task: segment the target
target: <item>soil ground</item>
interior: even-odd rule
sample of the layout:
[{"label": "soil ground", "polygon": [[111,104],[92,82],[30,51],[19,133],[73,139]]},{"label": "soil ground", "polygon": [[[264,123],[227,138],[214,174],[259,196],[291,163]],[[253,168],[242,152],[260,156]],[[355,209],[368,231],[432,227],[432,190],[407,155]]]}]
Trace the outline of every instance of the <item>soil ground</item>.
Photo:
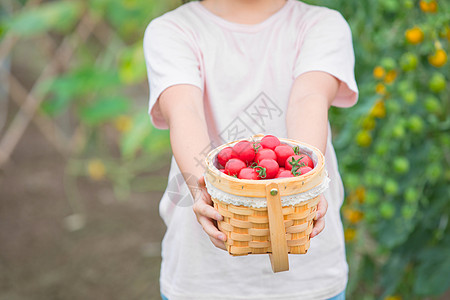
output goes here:
[{"label": "soil ground", "polygon": [[[106,183],[95,183],[88,180],[78,180],[77,184],[86,221],[85,225],[82,229],[71,231],[66,229],[64,219],[73,212],[67,200],[63,184],[63,175],[65,162],[51,147],[35,127],[30,126],[15,151],[10,162],[0,172],[0,300],[35,300],[72,299],[160,299],[159,294],[160,243],[166,227],[158,215],[158,204],[163,192],[140,194],[133,194],[128,201],[116,201],[111,189]],[[161,171],[167,176],[168,166]]]}]

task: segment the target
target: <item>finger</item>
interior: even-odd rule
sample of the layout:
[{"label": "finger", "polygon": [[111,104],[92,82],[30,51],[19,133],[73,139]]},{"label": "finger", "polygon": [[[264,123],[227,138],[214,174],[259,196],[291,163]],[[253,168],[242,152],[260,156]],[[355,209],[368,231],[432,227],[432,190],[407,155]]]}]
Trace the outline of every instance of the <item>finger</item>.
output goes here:
[{"label": "finger", "polygon": [[194,196],[194,202],[195,202],[199,201],[203,196],[204,198],[203,191],[204,190],[206,190],[206,186],[205,184],[204,177],[202,176],[197,180],[197,184],[196,185],[191,187],[191,190],[193,190],[195,195]]},{"label": "finger", "polygon": [[211,204],[212,206],[212,201],[210,196],[208,192],[207,191],[204,176],[201,176],[198,180],[198,188],[201,192],[200,198],[201,197],[203,197],[206,203]]},{"label": "finger", "polygon": [[314,220],[317,220],[321,218],[326,214],[328,206],[328,203],[325,197],[322,195],[320,200],[318,204],[316,216],[315,216]]},{"label": "finger", "polygon": [[205,201],[199,201],[194,204],[194,212],[198,215],[202,216],[219,221],[223,220],[222,214],[221,216],[218,211],[209,204],[205,203]]},{"label": "finger", "polygon": [[227,251],[225,244],[223,241],[210,237],[211,242],[218,248],[219,248],[223,250]]},{"label": "finger", "polygon": [[311,233],[310,238],[312,238],[316,236],[323,231],[323,230],[325,226],[325,220],[324,218],[320,218],[320,219],[316,221],[313,228]]},{"label": "finger", "polygon": [[204,202],[205,202],[210,205],[214,204],[213,203],[211,197],[207,191],[206,189],[202,189],[202,195]]},{"label": "finger", "polygon": [[201,176],[198,180],[198,185],[201,187],[206,187],[204,176]]},{"label": "finger", "polygon": [[227,238],[225,234],[219,231],[212,221],[210,219],[201,216],[201,217],[198,218],[199,223],[201,224],[205,232],[212,238],[222,241],[226,241]]}]

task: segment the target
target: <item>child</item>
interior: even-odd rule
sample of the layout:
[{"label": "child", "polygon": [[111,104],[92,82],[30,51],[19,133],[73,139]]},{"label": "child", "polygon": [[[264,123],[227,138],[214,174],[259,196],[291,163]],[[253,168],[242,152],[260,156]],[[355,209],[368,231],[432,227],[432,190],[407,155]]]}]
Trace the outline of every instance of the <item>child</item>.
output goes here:
[{"label": "child", "polygon": [[[146,30],[144,45],[150,88],[150,114],[155,127],[169,130],[173,154],[168,186],[160,204],[160,213],[168,228],[162,243],[161,290],[164,299],[344,299],[348,270],[346,259],[342,225],[339,212],[343,199],[343,188],[331,139],[327,113],[330,106],[348,107],[356,104],[358,91],[354,77],[354,58],[351,34],[348,24],[338,12],[323,7],[313,6],[294,0],[206,0],[190,2],[152,21]],[[310,249],[306,255],[289,255],[290,271],[273,274],[267,254],[233,257],[223,250],[226,236],[218,230],[214,222],[222,218],[211,205],[211,201],[201,178],[204,172],[203,158],[211,148],[232,140],[249,137],[255,133],[264,133],[298,140],[314,145],[324,153],[331,182],[320,203],[313,231]]]}]

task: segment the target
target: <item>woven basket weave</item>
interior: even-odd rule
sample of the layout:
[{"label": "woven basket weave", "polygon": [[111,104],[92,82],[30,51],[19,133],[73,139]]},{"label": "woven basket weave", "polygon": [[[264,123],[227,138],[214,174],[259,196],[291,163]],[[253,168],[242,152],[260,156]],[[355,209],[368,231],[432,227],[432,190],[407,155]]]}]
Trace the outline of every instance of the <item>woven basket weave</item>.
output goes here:
[{"label": "woven basket weave", "polygon": [[[244,180],[225,175],[216,168],[217,163],[216,158],[218,153],[225,147],[233,146],[237,141],[225,144],[213,150],[207,155],[206,164],[205,179],[209,193],[212,188],[222,191],[232,198],[247,199],[257,198],[264,201],[264,207],[254,207],[254,204],[235,205],[212,197],[214,206],[223,217],[223,221],[218,222],[219,230],[226,234],[227,238],[226,245],[228,251],[231,255],[270,254],[273,272],[285,271],[289,269],[288,254],[306,254],[310,244],[310,235],[313,225],[313,220],[316,214],[319,195],[315,195],[309,199],[303,200],[295,205],[283,206],[281,201],[288,196],[295,196],[314,189],[323,183],[327,178],[324,163],[324,158],[321,152],[315,147],[289,139],[280,139],[281,142],[291,145],[297,145],[314,153],[315,165],[313,170],[302,176],[267,180]],[[254,141],[261,139],[264,135],[256,135],[250,139]]]}]

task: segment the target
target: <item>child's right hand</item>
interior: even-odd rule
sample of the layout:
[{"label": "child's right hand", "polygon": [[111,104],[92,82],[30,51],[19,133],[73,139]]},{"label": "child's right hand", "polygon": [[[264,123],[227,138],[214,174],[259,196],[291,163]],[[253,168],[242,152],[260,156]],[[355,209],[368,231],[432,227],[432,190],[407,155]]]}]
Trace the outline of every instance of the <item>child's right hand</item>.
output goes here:
[{"label": "child's right hand", "polygon": [[216,224],[216,221],[221,221],[224,219],[213,206],[211,198],[206,189],[204,177],[203,176],[198,179],[198,185],[201,191],[200,193],[197,193],[193,209],[198,221],[202,226],[204,231],[208,234],[210,239],[215,246],[221,249],[226,250],[224,242],[227,238],[225,234],[219,231]]}]

